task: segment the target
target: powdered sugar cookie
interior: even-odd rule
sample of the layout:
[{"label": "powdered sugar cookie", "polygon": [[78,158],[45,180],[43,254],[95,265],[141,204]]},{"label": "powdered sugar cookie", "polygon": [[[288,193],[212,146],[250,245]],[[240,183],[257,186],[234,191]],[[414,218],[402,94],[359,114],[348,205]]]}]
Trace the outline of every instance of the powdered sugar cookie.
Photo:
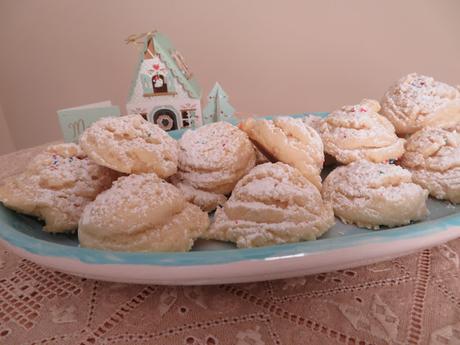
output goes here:
[{"label": "powdered sugar cookie", "polygon": [[411,136],[406,143],[406,151],[401,160],[401,164],[412,172],[414,182],[429,190],[431,195],[438,199],[445,199],[455,203],[460,203],[460,133],[452,132],[438,128],[424,128]]},{"label": "powdered sugar cookie", "polygon": [[351,224],[371,229],[377,229],[381,226],[391,227],[408,224],[412,221],[424,220],[428,213],[426,202],[428,192],[413,182],[409,171],[393,164],[373,163],[363,160],[348,165],[336,168],[325,179],[322,192],[324,200],[332,203],[335,215],[341,219],[344,223]]},{"label": "powdered sugar cookie", "polygon": [[324,118],[321,117],[316,115],[311,114],[307,114],[307,115],[300,119],[304,122],[303,123],[310,127],[314,129],[315,129],[319,134],[321,125],[324,119]]},{"label": "powdered sugar cookie", "polygon": [[190,130],[185,133],[179,141],[180,148],[179,157],[179,170],[176,177],[197,189],[219,194],[227,194],[231,192],[238,180],[254,167],[255,163],[255,153],[252,144],[245,133],[241,131],[236,127],[226,122],[218,122],[203,126],[195,130]]},{"label": "powdered sugar cookie", "polygon": [[204,212],[210,212],[214,210],[219,206],[223,205],[227,201],[227,197],[223,194],[215,193],[195,188],[186,182],[181,180],[175,175],[170,179],[171,183],[177,187],[183,194],[186,200],[191,203],[200,207]]},{"label": "powdered sugar cookie", "polygon": [[85,206],[90,202],[101,192],[111,186],[112,182],[119,175],[109,169],[97,165],[87,158],[78,145],[72,144],[60,144],[49,147],[33,159],[23,173],[5,179],[0,185],[0,200],[6,206],[19,212],[37,217],[44,220],[46,224],[44,230],[50,232],[63,232],[75,230],[81,214]]},{"label": "powdered sugar cookie", "polygon": [[78,234],[80,244],[85,247],[119,251],[190,251],[195,239],[210,225],[208,215],[200,210],[197,206],[188,203],[177,188],[152,173],[147,174],[131,175],[119,178],[110,189],[102,193],[91,203],[85,209],[79,223]]},{"label": "powdered sugar cookie", "polygon": [[382,100],[382,114],[392,122],[395,127],[397,134],[404,135],[413,133],[426,126],[449,127],[454,126],[460,122],[460,91],[456,88],[447,84],[437,81],[430,77],[413,73],[401,78],[393,85],[389,89],[385,94]]},{"label": "powdered sugar cookie", "polygon": [[177,142],[158,126],[145,120],[139,115],[127,115],[127,116],[104,118],[96,122],[84,132],[80,139],[80,144],[82,148],[88,155],[92,159],[97,163],[123,173],[138,173],[153,172],[162,178],[166,178],[176,173],[178,160],[178,147]]},{"label": "powdered sugar cookie", "polygon": [[302,174],[314,184],[317,188],[321,189],[321,179],[320,175],[324,161],[324,157],[323,144],[319,135],[314,129],[304,124],[301,119],[296,119],[289,117],[280,117],[273,120],[258,119],[250,118],[240,123],[240,128],[248,134],[248,135],[262,151],[275,159],[290,165],[300,170]]},{"label": "powdered sugar cookie", "polygon": [[[318,133],[320,134],[320,128],[323,122],[324,118],[316,115],[310,114],[308,114],[304,116],[306,117],[301,118],[301,119],[306,125],[311,127],[312,128]],[[323,166],[328,166],[335,165],[338,163],[336,159],[332,156],[327,153],[324,153],[324,162]]]},{"label": "powdered sugar cookie", "polygon": [[397,137],[391,123],[384,117],[377,113],[380,107],[377,101],[371,100],[363,100],[360,104],[353,106],[345,106],[338,110],[330,113],[323,122],[320,128],[321,137],[323,141],[326,152],[336,158],[340,163],[347,164],[362,159],[374,162],[380,162],[398,158],[404,153],[404,140]]},{"label": "powdered sugar cookie", "polygon": [[276,163],[268,163],[256,166],[253,170],[239,181],[228,201],[222,208],[218,208],[215,215],[215,221],[204,235],[205,238],[235,242],[238,247],[254,247],[316,239],[333,226],[335,222],[331,205],[323,202],[321,195],[316,187],[296,169],[286,164],[280,162]]}]

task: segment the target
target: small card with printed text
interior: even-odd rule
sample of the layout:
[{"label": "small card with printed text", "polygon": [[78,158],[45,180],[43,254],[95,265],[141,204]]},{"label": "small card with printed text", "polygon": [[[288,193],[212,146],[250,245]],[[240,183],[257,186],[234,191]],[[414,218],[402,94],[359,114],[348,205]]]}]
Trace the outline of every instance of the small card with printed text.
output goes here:
[{"label": "small card with printed text", "polygon": [[58,110],[57,112],[61,129],[65,142],[77,142],[80,136],[86,128],[88,128],[91,124],[104,117],[116,117],[120,116],[120,110],[118,106],[113,106],[110,101],[101,102],[72,108]]}]

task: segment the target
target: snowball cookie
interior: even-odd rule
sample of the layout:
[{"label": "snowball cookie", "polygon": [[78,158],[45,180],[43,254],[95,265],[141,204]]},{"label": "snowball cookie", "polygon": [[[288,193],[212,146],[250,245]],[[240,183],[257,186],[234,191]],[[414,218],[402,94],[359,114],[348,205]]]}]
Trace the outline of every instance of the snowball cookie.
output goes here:
[{"label": "snowball cookie", "polygon": [[84,208],[91,201],[101,192],[111,186],[113,180],[118,177],[117,173],[94,163],[85,155],[78,145],[72,144],[60,144],[48,147],[44,152],[37,155],[29,164],[23,173],[5,179],[0,185],[0,201],[6,206],[19,212],[37,217],[45,221],[44,230],[48,232],[63,232],[75,230]]},{"label": "snowball cookie", "polygon": [[[312,128],[317,132],[320,133],[320,129],[322,122],[323,124],[324,117],[321,117],[316,115],[310,114],[308,114],[304,116],[306,117],[301,118],[304,123]],[[323,165],[324,167],[338,164],[336,159],[332,156],[325,152],[324,157],[324,161]]]},{"label": "snowball cookie", "polygon": [[406,151],[401,160],[401,164],[412,172],[413,181],[429,191],[432,196],[438,199],[445,199],[455,203],[460,203],[460,133],[452,132],[438,128],[424,128],[411,136],[406,143]]},{"label": "snowball cookie", "polygon": [[91,203],[85,209],[79,223],[78,235],[81,246],[93,248],[117,251],[190,251],[195,239],[209,226],[209,219],[207,214],[201,211],[198,207],[187,202],[180,191],[175,187],[152,173],[147,174],[131,175],[119,178],[110,189],[102,193]]},{"label": "snowball cookie", "polygon": [[319,135],[314,129],[304,124],[302,120],[289,117],[280,117],[273,120],[258,119],[250,118],[240,123],[240,128],[245,131],[261,150],[274,158],[280,161],[299,169],[303,175],[319,189],[321,188],[321,179],[320,175],[324,161],[324,155],[323,144]]},{"label": "snowball cookie", "polygon": [[413,73],[403,77],[390,87],[382,99],[382,114],[388,118],[394,125],[397,134],[402,135],[411,134],[426,126],[450,127],[460,122],[460,91],[456,88],[447,84],[437,81],[430,77]]},{"label": "snowball cookie", "polygon": [[336,168],[325,179],[322,192],[324,200],[332,203],[335,215],[347,224],[355,224],[360,227],[378,230],[380,226],[392,227],[407,224],[413,221],[424,219],[428,213],[426,202],[428,192],[413,182],[409,171],[393,164],[373,163],[364,160]]},{"label": "snowball cookie", "polygon": [[254,167],[256,158],[252,144],[247,135],[236,127],[226,122],[218,122],[203,126],[195,130],[186,131],[179,141],[180,148],[179,155],[179,169],[177,177],[188,184],[197,189],[219,194],[229,194],[233,189],[238,180]]},{"label": "snowball cookie", "polygon": [[170,180],[172,184],[176,186],[183,194],[186,200],[191,203],[200,207],[204,212],[210,212],[214,210],[219,206],[223,205],[227,201],[227,197],[223,194],[216,193],[210,192],[203,190],[197,189],[192,186],[186,182],[181,180],[175,174]]},{"label": "snowball cookie", "polygon": [[126,116],[104,118],[94,123],[83,133],[80,139],[80,145],[90,158],[99,164],[126,174],[153,172],[162,178],[166,178],[176,173],[178,160],[178,147],[177,142],[158,126],[145,120],[139,115],[128,115]]},{"label": "snowball cookie", "polygon": [[323,141],[326,152],[337,159],[337,161],[343,164],[348,164],[355,161],[364,159],[376,163],[398,158],[404,153],[404,140],[397,137],[395,133],[393,125],[384,117],[377,113],[381,107],[377,101],[364,99],[360,104],[352,106],[345,106],[338,110],[331,112],[325,119],[320,128],[321,137]]},{"label": "snowball cookie", "polygon": [[284,163],[267,163],[257,166],[247,175],[239,181],[228,201],[222,208],[218,208],[215,215],[215,219],[208,232],[204,234],[204,238],[235,242],[238,247],[254,247],[316,239],[333,226],[335,222],[331,205],[323,202],[319,191],[300,171]]},{"label": "snowball cookie", "polygon": [[325,118],[315,115],[311,114],[307,114],[302,118],[301,119],[306,125],[314,129],[319,133],[320,131],[320,127],[324,119]]}]

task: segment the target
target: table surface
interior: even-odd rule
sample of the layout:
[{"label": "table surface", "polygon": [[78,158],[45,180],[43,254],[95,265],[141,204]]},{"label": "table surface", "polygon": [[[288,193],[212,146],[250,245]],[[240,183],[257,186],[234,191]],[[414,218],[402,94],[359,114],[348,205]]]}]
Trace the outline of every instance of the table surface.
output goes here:
[{"label": "table surface", "polygon": [[[426,344],[447,345],[460,344],[460,289],[459,266],[460,238],[446,244],[408,256],[359,268],[290,279],[257,283],[198,287],[148,286],[113,283],[84,279],[52,271],[16,256],[0,246],[0,344],[56,344],[187,345],[350,344]],[[0,178],[20,172],[28,162],[41,148],[33,148],[0,157]]]}]

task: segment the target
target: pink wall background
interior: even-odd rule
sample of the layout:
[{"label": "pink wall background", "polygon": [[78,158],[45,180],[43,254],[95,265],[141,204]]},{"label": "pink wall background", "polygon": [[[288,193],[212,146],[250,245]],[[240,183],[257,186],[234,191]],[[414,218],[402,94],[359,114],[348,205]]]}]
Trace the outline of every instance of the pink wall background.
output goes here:
[{"label": "pink wall background", "polygon": [[155,28],[167,34],[181,52],[207,94],[215,81],[219,81],[230,96],[231,102],[238,111],[269,114],[332,110],[342,105],[357,102],[363,97],[380,98],[388,85],[405,73],[417,71],[454,84],[460,84],[460,0],[426,1],[415,0],[285,1],[250,0],[226,1],[199,0],[192,1],[50,0],[0,1],[0,109],[0,153],[11,151],[55,140],[61,138],[56,115],[57,109],[110,99],[123,109],[137,55],[136,48],[123,44],[128,34],[144,32]]}]

